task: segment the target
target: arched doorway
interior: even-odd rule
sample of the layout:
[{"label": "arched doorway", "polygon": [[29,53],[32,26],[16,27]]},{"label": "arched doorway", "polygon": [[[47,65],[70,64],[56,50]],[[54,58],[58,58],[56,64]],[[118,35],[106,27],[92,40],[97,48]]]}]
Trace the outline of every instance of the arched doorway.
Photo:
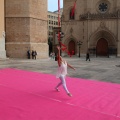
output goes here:
[{"label": "arched doorway", "polygon": [[108,56],[108,43],[106,39],[102,38],[98,40],[96,48],[96,55],[99,56]]},{"label": "arched doorway", "polygon": [[[75,42],[72,40],[71,40],[68,45],[68,49],[70,53],[71,54],[75,55]],[[73,51],[74,51],[74,52],[73,53]]]}]

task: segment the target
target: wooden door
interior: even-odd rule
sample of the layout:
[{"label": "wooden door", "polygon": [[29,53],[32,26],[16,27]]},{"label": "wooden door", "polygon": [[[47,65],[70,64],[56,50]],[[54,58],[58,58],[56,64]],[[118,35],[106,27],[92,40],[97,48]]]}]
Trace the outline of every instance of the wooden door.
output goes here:
[{"label": "wooden door", "polygon": [[97,54],[96,52],[97,56],[107,56],[108,54],[108,42],[103,38],[99,39],[99,41],[97,43],[97,48],[96,46],[97,52],[96,50]]},{"label": "wooden door", "polygon": [[[70,41],[68,45],[68,49],[70,53],[71,54],[75,55],[75,43],[72,39],[72,41]],[[74,52],[73,53],[73,51],[74,51]]]}]

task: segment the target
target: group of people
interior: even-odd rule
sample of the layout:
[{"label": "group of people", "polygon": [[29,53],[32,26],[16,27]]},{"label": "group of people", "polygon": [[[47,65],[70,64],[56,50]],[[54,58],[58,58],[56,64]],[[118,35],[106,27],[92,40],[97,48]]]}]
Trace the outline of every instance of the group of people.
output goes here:
[{"label": "group of people", "polygon": [[37,54],[36,50],[31,50],[33,51],[28,50],[27,52],[27,56],[29,60],[32,56],[32,59],[36,59]]}]

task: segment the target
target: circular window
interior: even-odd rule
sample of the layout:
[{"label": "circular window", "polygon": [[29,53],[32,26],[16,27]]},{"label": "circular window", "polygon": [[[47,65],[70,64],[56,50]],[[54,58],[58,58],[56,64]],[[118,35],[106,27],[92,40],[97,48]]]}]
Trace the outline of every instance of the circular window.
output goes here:
[{"label": "circular window", "polygon": [[102,0],[98,2],[97,5],[97,11],[100,13],[105,13],[109,10],[109,6],[110,6],[109,2],[105,0]]},{"label": "circular window", "polygon": [[102,3],[100,4],[99,5],[99,10],[103,13],[107,11],[108,7],[107,3]]}]

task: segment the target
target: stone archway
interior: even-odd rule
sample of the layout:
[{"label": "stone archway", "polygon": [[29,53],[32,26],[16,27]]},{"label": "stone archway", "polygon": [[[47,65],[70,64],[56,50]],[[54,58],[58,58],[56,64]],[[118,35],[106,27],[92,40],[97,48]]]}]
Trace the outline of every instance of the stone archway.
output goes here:
[{"label": "stone archway", "polygon": [[[67,39],[64,40],[63,43],[64,44],[67,46],[67,50],[70,51],[74,51],[74,54],[72,55],[77,55],[77,38],[73,36],[66,36]],[[64,51],[65,52],[62,52],[63,57],[64,56],[68,55],[68,53]]]},{"label": "stone archway", "polygon": [[[68,49],[71,54],[75,55],[75,43],[72,39],[68,44]],[[73,53],[73,51],[74,51],[74,52]]]},{"label": "stone archway", "polygon": [[99,56],[108,56],[108,43],[106,39],[102,38],[100,38],[97,43],[96,50],[96,55]]},{"label": "stone archway", "polygon": [[[88,47],[91,51],[91,53],[92,53],[97,56],[97,55],[100,56],[107,56],[109,52],[109,56],[110,55],[110,51],[107,51],[111,49],[109,48],[116,49],[117,47],[117,42],[116,38],[114,34],[107,30],[103,29],[104,30],[100,30],[95,32],[90,36],[89,41]],[[102,52],[101,49],[104,49]]]}]

